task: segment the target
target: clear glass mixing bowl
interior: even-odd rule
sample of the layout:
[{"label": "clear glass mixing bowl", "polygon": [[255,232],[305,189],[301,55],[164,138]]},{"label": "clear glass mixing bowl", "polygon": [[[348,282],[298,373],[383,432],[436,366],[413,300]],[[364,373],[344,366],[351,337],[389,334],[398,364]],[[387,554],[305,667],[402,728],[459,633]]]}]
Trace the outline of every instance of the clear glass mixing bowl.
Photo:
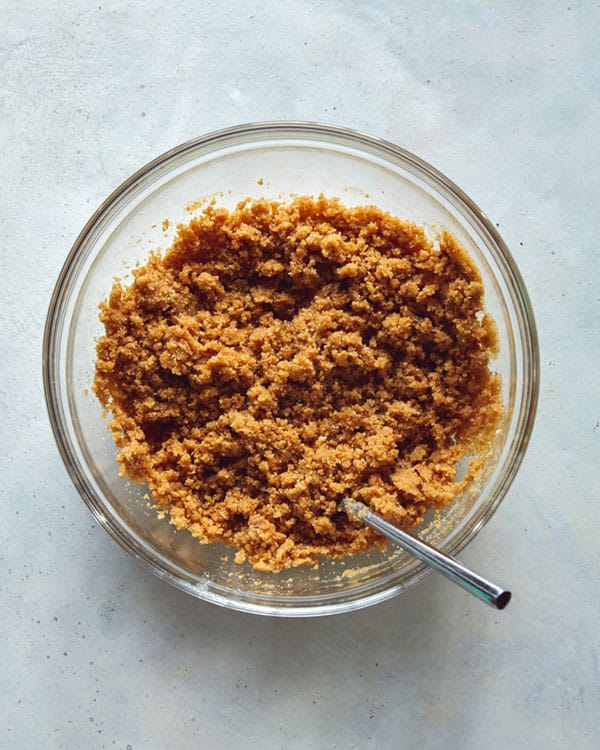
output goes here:
[{"label": "clear glass mixing bowl", "polygon": [[[147,506],[146,489],[120,477],[115,448],[100,406],[90,389],[94,374],[95,340],[102,332],[97,306],[109,293],[115,276],[127,280],[136,262],[145,260],[151,248],[168,246],[176,223],[189,221],[188,203],[217,194],[218,202],[231,208],[243,197],[277,197],[301,194],[339,196],[346,205],[373,203],[397,216],[426,226],[447,228],[461,241],[482,272],[486,293],[486,305],[499,327],[500,353],[493,365],[502,376],[505,417],[497,433],[493,452],[476,487],[435,518],[428,518],[416,532],[449,554],[456,554],[476,535],[498,507],[518,469],[530,436],[537,399],[539,359],[535,326],[528,296],[516,265],[498,233],[474,203],[449,180],[419,158],[388,142],[343,128],[300,122],[277,122],[245,125],[216,132],[186,143],[155,159],[127,180],[97,210],[78,237],[61,272],[49,308],[44,341],[44,383],[49,414],[59,449],[74,483],[96,519],[120,545],[161,578],[196,597],[235,609],[279,616],[308,616],[337,613],[371,605],[398,594],[422,580],[430,569],[395,547],[279,573],[256,572],[247,564],[234,564],[232,550],[219,544],[202,545],[187,532],[177,530]],[[165,233],[163,219],[171,223]]]}]

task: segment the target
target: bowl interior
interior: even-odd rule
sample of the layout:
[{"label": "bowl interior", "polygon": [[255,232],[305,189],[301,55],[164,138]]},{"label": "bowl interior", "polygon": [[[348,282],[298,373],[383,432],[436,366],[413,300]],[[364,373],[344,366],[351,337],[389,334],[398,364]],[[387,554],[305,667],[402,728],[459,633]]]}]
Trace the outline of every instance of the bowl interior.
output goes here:
[{"label": "bowl interior", "polygon": [[90,387],[94,376],[95,342],[103,330],[98,318],[98,303],[108,295],[115,276],[127,282],[136,263],[145,261],[151,249],[168,247],[179,222],[187,222],[198,208],[188,204],[211,197],[229,208],[245,197],[283,198],[298,194],[337,196],[347,205],[373,203],[395,215],[426,226],[433,234],[443,226],[456,235],[481,270],[486,290],[486,306],[499,327],[500,351],[492,366],[501,374],[504,418],[496,434],[494,450],[476,487],[437,516],[426,519],[418,533],[425,539],[452,553],[464,545],[489,517],[506,491],[524,448],[532,407],[531,363],[527,358],[532,323],[519,295],[525,294],[490,225],[444,178],[408,154],[373,139],[324,128],[270,126],[249,131],[235,130],[185,145],[152,163],[122,186],[93,217],[76,244],[57,287],[47,329],[47,387],[50,412],[65,461],[81,493],[97,518],[126,548],[170,582],[201,597],[235,608],[279,614],[316,614],[349,609],[385,598],[420,580],[427,570],[404,552],[391,547],[340,560],[324,560],[317,566],[275,574],[254,571],[249,565],[234,564],[232,550],[221,545],[202,545],[187,532],[174,530],[167,518],[159,519],[144,488],[119,475],[116,451],[100,406]]}]

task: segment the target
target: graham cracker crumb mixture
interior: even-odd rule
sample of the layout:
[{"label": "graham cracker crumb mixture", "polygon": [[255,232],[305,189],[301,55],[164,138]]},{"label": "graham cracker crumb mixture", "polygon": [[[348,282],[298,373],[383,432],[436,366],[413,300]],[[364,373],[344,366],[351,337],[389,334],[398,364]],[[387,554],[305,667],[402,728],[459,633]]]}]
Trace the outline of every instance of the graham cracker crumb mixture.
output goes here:
[{"label": "graham cracker crumb mixture", "polygon": [[[476,478],[501,413],[499,378],[488,367],[498,343],[494,323],[483,313],[483,285],[477,269],[453,236],[443,232],[435,245],[420,228],[370,206],[347,208],[336,199],[298,197],[288,202],[246,199],[233,212],[212,204],[186,226],[180,225],[172,247],[164,254],[153,253],[128,287],[115,282],[109,297],[100,307],[105,333],[98,341],[94,390],[103,406],[112,412],[112,429],[122,473],[149,486],[156,507],[169,511],[174,526],[187,529],[202,542],[220,541],[238,548],[237,562],[247,559],[256,569],[273,571],[318,561],[319,557],[355,554],[381,541],[376,533],[340,512],[340,500],[348,494],[403,528],[417,525],[429,509],[444,508]],[[456,480],[457,462],[476,453],[463,479]]]}]

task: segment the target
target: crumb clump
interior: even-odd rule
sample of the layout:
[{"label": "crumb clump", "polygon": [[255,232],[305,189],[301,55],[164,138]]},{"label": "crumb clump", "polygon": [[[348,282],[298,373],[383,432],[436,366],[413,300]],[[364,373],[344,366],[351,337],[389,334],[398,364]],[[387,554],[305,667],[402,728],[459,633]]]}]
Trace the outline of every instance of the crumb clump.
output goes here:
[{"label": "crumb clump", "polygon": [[[349,495],[405,529],[418,524],[429,509],[441,509],[462,493],[479,473],[502,411],[499,377],[490,370],[490,359],[498,349],[496,327],[483,308],[483,284],[477,268],[453,236],[445,232],[433,243],[421,228],[369,206],[346,207],[337,199],[303,196],[285,202],[246,199],[231,211],[211,203],[187,225],[179,225],[174,243],[164,254],[153,253],[128,287],[116,281],[99,314],[106,333],[98,340],[94,391],[107,412],[112,412],[111,430],[118,448],[122,474],[148,486],[155,506],[204,543],[219,541],[237,548],[236,561],[248,560],[256,569],[272,571],[317,562],[320,557],[351,555],[382,541],[370,528],[350,520],[339,505]],[[457,478],[457,463],[474,455],[462,480]]]}]

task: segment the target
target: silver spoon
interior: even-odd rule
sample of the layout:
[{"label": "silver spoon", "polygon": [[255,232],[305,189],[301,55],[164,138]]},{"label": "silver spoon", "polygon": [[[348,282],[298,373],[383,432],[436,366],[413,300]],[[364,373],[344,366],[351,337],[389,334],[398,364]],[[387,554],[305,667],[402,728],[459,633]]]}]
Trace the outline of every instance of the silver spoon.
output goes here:
[{"label": "silver spoon", "polygon": [[464,589],[490,606],[500,610],[507,606],[511,598],[511,592],[488,581],[467,568],[459,561],[443,553],[419,539],[399,529],[372,511],[364,504],[350,498],[345,498],[342,502],[343,508],[351,520],[364,522],[422,561],[460,586]]}]

